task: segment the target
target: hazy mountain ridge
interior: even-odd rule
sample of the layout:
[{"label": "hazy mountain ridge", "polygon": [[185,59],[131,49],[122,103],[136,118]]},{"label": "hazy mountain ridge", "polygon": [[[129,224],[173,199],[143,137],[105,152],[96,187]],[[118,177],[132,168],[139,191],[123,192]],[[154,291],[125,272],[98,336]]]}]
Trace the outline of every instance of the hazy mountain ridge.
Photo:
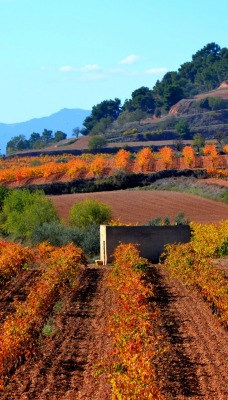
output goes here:
[{"label": "hazy mountain ridge", "polygon": [[32,132],[42,133],[44,129],[52,130],[54,133],[58,130],[62,131],[68,135],[68,137],[72,137],[72,132],[75,127],[81,128],[84,120],[91,112],[90,110],[78,109],[80,108],[73,109],[69,109],[65,108],[49,116],[39,118],[35,118],[24,122],[10,124],[0,123],[0,145],[1,153],[4,154],[6,150],[6,145],[12,137],[19,135],[24,135],[28,139]]}]

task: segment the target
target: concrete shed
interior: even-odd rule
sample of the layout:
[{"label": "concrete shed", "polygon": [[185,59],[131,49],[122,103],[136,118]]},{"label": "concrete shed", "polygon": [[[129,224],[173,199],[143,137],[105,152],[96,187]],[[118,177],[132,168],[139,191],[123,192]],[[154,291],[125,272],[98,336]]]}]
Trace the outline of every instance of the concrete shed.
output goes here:
[{"label": "concrete shed", "polygon": [[139,249],[142,257],[146,258],[153,263],[157,263],[161,254],[164,252],[164,245],[176,243],[186,243],[190,241],[190,227],[187,225],[165,226],[116,226],[100,225],[100,258],[104,264],[112,263],[113,261],[112,255],[116,247],[121,243],[132,243],[139,244]]}]

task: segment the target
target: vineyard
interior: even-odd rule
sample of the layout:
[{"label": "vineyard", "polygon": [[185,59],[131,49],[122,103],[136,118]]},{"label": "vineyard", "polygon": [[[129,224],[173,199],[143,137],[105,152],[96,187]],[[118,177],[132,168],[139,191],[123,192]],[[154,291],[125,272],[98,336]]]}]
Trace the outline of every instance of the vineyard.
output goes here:
[{"label": "vineyard", "polygon": [[[140,190],[87,193],[45,197],[44,193],[30,193],[27,189],[9,190],[5,187],[25,187],[29,182],[64,181],[81,178],[85,179],[114,176],[120,172],[135,173],[151,173],[162,170],[205,168],[212,177],[227,183],[228,149],[225,145],[223,155],[218,154],[214,145],[206,145],[201,156],[195,154],[191,146],[185,146],[181,155],[177,158],[171,149],[165,146],[156,154],[148,147],[133,155],[125,149],[120,149],[115,156],[107,154],[73,156],[68,154],[64,156],[14,157],[0,160],[1,205],[0,276],[0,400],[195,400],[204,399],[228,400],[227,364],[228,360],[227,336],[228,322],[228,205],[189,194],[150,190]],[[74,204],[85,199],[103,201],[112,211],[112,223],[129,224],[144,224],[154,216],[170,217],[171,222],[181,209],[190,221],[191,239],[190,243],[167,245],[158,265],[152,265],[140,255],[140,246],[121,243],[114,251],[112,265],[98,267],[81,245],[72,243],[52,245],[48,241],[32,242],[32,223],[35,231],[39,231],[35,211],[39,203],[39,218],[44,215],[52,216],[45,229],[55,230],[61,229],[58,234],[58,240],[71,237],[76,239],[76,230],[69,226],[69,212]],[[17,236],[17,243],[9,240],[17,232],[19,226],[28,228],[28,235]],[[82,232],[89,242],[95,233],[85,226],[83,231],[77,232],[82,244]]]},{"label": "vineyard", "polygon": [[187,169],[202,168],[207,169],[211,176],[223,177],[227,178],[227,168],[228,164],[227,145],[224,148],[224,154],[220,155],[217,151],[215,145],[207,145],[203,149],[203,155],[200,156],[195,154],[193,149],[190,145],[184,147],[181,155],[177,157],[171,148],[167,146],[162,147],[156,154],[149,148],[145,148],[133,155],[128,151],[124,149],[119,150],[115,156],[107,154],[99,154],[95,155],[86,153],[81,156],[75,156],[67,154],[60,156],[51,156],[47,155],[36,157],[13,157],[0,160],[0,183],[9,185],[14,182],[18,186],[27,184],[30,180],[47,181],[51,179],[67,181],[73,179],[111,176],[115,175],[118,171],[123,171],[137,173],[150,173],[167,169]]},{"label": "vineyard", "polygon": [[59,400],[64,399],[114,399],[139,400],[156,399],[227,399],[227,355],[228,298],[227,277],[228,225],[227,220],[217,224],[191,224],[192,240],[187,244],[168,245],[159,265],[150,266],[141,256],[137,246],[130,244],[121,244],[115,249],[113,267],[98,267],[88,264],[82,250],[71,244],[57,248],[44,243],[31,248],[4,241],[0,241],[0,282],[1,286],[0,331],[1,346],[0,350],[1,398],[6,400],[23,399]]}]

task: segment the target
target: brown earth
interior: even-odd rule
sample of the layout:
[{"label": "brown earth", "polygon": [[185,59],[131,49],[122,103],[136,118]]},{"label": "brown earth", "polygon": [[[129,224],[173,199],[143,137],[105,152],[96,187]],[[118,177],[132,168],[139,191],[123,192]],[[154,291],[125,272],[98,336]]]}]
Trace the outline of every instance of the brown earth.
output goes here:
[{"label": "brown earth", "polygon": [[105,374],[95,376],[96,370],[95,365],[108,350],[110,345],[105,334],[107,314],[110,308],[110,294],[105,283],[105,278],[107,274],[107,268],[91,266],[83,271],[81,275],[79,287],[75,290],[68,293],[63,300],[60,312],[55,316],[54,323],[55,335],[45,338],[41,337],[36,357],[27,361],[17,369],[6,388],[5,392],[0,392],[0,399],[9,400],[76,400],[110,400],[110,387]]},{"label": "brown earth", "polygon": [[19,275],[14,277],[8,282],[0,286],[0,323],[2,323],[5,319],[8,314],[15,311],[14,300],[25,301],[28,292],[38,276],[40,275],[40,271],[37,269],[32,269],[30,270],[23,270]]},{"label": "brown earth", "polygon": [[224,99],[228,99],[228,86],[222,86],[222,85],[217,89],[213,90],[209,92],[200,94],[195,96],[194,98],[198,100],[203,98],[210,97],[220,97]]},{"label": "brown earth", "polygon": [[[99,374],[99,363],[111,349],[112,345],[106,332],[106,323],[113,300],[106,284],[106,278],[109,267],[98,267],[91,265],[82,271],[78,288],[65,294],[60,310],[53,317],[54,335],[49,337],[40,336],[36,357],[26,361],[18,368],[8,384],[5,391],[0,393],[0,399],[5,400],[111,400],[111,392],[106,373]],[[189,290],[177,280],[171,278],[160,265],[150,267],[151,280],[154,286],[154,296],[150,306],[158,310],[158,317],[154,330],[159,339],[158,354],[154,360],[159,387],[167,400],[228,400],[228,349],[227,345],[228,333],[218,322],[209,307],[196,293]],[[156,216],[167,216],[174,217],[180,210],[184,212],[186,218],[200,222],[217,222],[228,217],[228,206],[220,203],[190,195],[164,191],[123,191],[55,196],[50,196],[62,218],[66,218],[71,205],[80,200],[93,197],[113,205],[113,217],[127,223],[143,223]],[[37,271],[24,271],[21,275],[1,288],[0,303],[1,322],[10,313],[14,312],[13,299],[25,300],[27,294],[26,285],[33,284]],[[227,270],[227,258],[223,262],[216,260],[214,265]]]},{"label": "brown earth", "polygon": [[[64,298],[60,312],[55,316],[54,325],[56,332],[52,337],[40,339],[40,345],[36,357],[20,366],[10,381],[5,392],[0,392],[0,399],[5,400],[111,400],[110,387],[105,373],[96,374],[98,364],[111,348],[111,344],[106,333],[106,321],[112,302],[112,298],[106,284],[107,267],[96,267],[92,265],[86,269],[82,273],[78,289],[70,292]],[[159,339],[158,356],[154,359],[159,387],[167,400],[228,400],[228,384],[227,365],[228,361],[227,332],[220,326],[208,307],[197,294],[188,290],[178,281],[170,278],[168,274],[159,266],[152,266],[150,276],[154,286],[154,297],[150,306],[158,310],[158,318],[154,330]]]},{"label": "brown earth", "polygon": [[156,327],[158,335],[162,336],[162,346],[167,350],[159,355],[156,361],[157,369],[157,375],[161,390],[164,394],[166,399],[170,400],[174,399],[179,400],[191,399],[192,400],[228,400],[228,348],[227,343],[228,333],[223,327],[219,326],[217,319],[212,314],[207,304],[204,303],[198,294],[189,290],[176,279],[171,279],[168,273],[160,266],[152,267],[151,276],[154,284],[155,304],[160,310],[160,316]]},{"label": "brown earth", "polygon": [[113,219],[116,220],[120,218],[120,221],[127,224],[142,224],[147,222],[151,219],[157,217],[164,217],[168,216],[172,221],[179,212],[183,211],[187,220],[202,223],[216,223],[228,218],[228,205],[227,205],[193,195],[168,191],[124,190],[107,192],[85,193],[55,196],[49,196],[56,208],[61,219],[66,219],[70,209],[75,203],[83,200],[92,198],[111,205],[113,212]]}]

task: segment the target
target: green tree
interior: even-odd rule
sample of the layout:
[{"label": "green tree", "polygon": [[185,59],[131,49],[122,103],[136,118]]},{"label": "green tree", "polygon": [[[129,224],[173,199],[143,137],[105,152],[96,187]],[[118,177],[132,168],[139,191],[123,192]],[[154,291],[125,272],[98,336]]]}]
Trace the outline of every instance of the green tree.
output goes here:
[{"label": "green tree", "polygon": [[80,133],[80,128],[79,127],[75,127],[73,130],[73,136],[75,136],[75,138],[78,138]]},{"label": "green tree", "polygon": [[180,84],[175,84],[177,83],[169,85],[165,88],[163,96],[163,101],[164,107],[167,111],[168,110],[175,104],[184,97],[184,93],[183,89]]},{"label": "green tree", "polygon": [[85,128],[81,130],[81,134],[88,135],[90,132],[101,119],[105,118],[105,119],[109,117],[111,121],[114,121],[119,115],[121,111],[121,100],[117,98],[114,100],[105,100],[98,104],[92,107],[92,111],[90,116],[86,117],[86,118],[83,123],[83,124]]},{"label": "green tree", "polygon": [[91,152],[92,151],[98,150],[102,148],[106,145],[106,139],[104,135],[95,135],[90,138],[88,144],[88,148]]},{"label": "green tree", "polygon": [[11,235],[17,239],[30,239],[36,227],[41,226],[46,222],[58,221],[58,217],[52,202],[46,198],[44,193],[40,191],[30,193],[28,189],[15,189],[10,191],[4,199],[1,215],[1,228],[6,234]]},{"label": "green tree", "polygon": [[20,135],[13,137],[7,144],[6,149],[6,153],[8,154],[19,151],[24,150],[28,148],[29,148],[29,142],[25,137],[24,135]]},{"label": "green tree", "polygon": [[29,142],[30,148],[34,148],[35,144],[41,139],[41,137],[39,133],[34,132],[30,135]]},{"label": "green tree", "polygon": [[53,137],[53,133],[52,130],[43,129],[45,130],[42,132],[42,136],[41,137],[42,141],[46,144],[48,144],[52,141]]},{"label": "green tree", "polygon": [[54,134],[54,141],[57,142],[62,141],[60,140],[65,140],[67,138],[67,134],[61,131],[56,131]]},{"label": "green tree", "polygon": [[138,110],[144,111],[144,112],[148,113],[153,114],[155,109],[155,102],[153,94],[153,91],[146,87],[143,86],[138,89],[132,92],[132,98],[128,100],[126,100],[123,106],[123,110],[128,110],[126,111],[132,112]]},{"label": "green tree", "polygon": [[180,119],[175,125],[176,134],[179,139],[183,139],[185,136],[189,135],[190,131],[188,121],[185,119]]},{"label": "green tree", "polygon": [[193,140],[192,144],[198,154],[199,154],[201,150],[204,146],[205,142],[205,139],[201,133],[197,133],[193,136]]},{"label": "green tree", "polygon": [[69,215],[69,221],[71,226],[75,226],[79,228],[86,228],[90,226],[90,225],[94,223],[98,225],[107,223],[111,220],[112,212],[111,206],[93,199],[86,199],[88,200],[81,201],[72,206]]},{"label": "green tree", "polygon": [[153,89],[153,94],[155,98],[156,106],[156,111],[164,109],[167,111],[173,104],[182,98],[191,97],[198,93],[199,93],[214,89],[223,81],[227,79],[228,63],[228,49],[226,48],[221,49],[220,46],[215,43],[209,43],[193,55],[191,61],[186,62],[176,71],[167,72],[161,81],[157,81]]},{"label": "green tree", "polygon": [[101,120],[91,129],[90,134],[91,135],[95,135],[104,134],[106,130],[110,125],[112,121],[111,117],[107,117],[105,118],[101,118]]}]

